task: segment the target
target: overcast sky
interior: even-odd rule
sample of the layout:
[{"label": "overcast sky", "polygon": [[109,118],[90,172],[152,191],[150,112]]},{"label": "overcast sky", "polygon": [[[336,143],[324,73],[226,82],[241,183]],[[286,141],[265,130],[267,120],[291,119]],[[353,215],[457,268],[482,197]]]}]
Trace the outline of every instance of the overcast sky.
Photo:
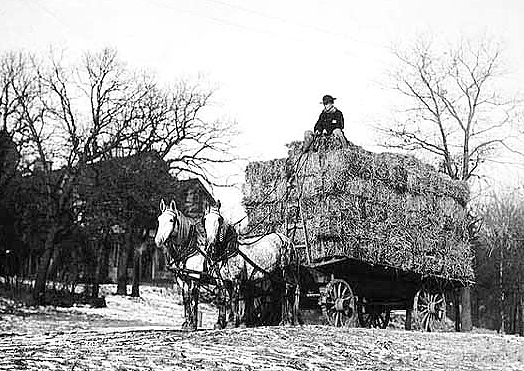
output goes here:
[{"label": "overcast sky", "polygon": [[[433,1],[407,0],[327,1],[241,0],[116,0],[0,0],[0,51],[23,48],[35,52],[43,52],[51,46],[65,48],[71,55],[108,46],[117,48],[123,60],[136,67],[155,71],[161,80],[172,81],[182,77],[194,78],[200,74],[219,87],[215,99],[222,114],[238,121],[241,132],[239,153],[252,159],[267,159],[286,156],[285,143],[302,138],[304,130],[312,127],[321,109],[319,102],[325,93],[338,97],[336,104],[343,112],[346,120],[346,136],[355,143],[373,150],[376,136],[371,127],[378,120],[386,120],[396,97],[379,86],[385,72],[393,63],[390,50],[393,44],[410,42],[419,34],[431,34],[434,38],[453,41],[461,37],[478,37],[484,34],[495,36],[504,42],[505,58],[515,86],[524,86],[524,0],[443,0]],[[218,196],[226,199],[224,211],[229,214],[238,213],[239,192],[214,190]]]}]

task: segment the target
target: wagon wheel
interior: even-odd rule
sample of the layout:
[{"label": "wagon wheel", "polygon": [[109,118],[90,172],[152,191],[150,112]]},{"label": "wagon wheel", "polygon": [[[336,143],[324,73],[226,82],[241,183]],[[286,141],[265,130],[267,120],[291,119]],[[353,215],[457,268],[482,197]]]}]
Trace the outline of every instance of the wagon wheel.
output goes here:
[{"label": "wagon wheel", "polygon": [[325,295],[321,304],[323,312],[330,325],[338,327],[347,326],[350,324],[354,313],[355,299],[351,287],[345,280],[339,279],[334,279],[327,285]]},{"label": "wagon wheel", "polygon": [[414,299],[413,312],[414,316],[419,322],[422,330],[430,332],[446,317],[446,304],[444,292],[433,293],[423,288],[416,293]]},{"label": "wagon wheel", "polygon": [[359,303],[357,306],[359,323],[361,327],[374,328],[380,328],[384,329],[388,326],[390,319],[390,311],[387,307],[379,305],[361,304]]}]

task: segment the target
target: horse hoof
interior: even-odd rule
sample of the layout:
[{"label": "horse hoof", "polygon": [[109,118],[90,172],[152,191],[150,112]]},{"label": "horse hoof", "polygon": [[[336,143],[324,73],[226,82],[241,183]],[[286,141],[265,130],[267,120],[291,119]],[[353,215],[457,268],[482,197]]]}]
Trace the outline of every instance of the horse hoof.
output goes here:
[{"label": "horse hoof", "polygon": [[226,324],[226,328],[229,329],[235,328],[238,326],[234,325],[236,324],[232,322],[229,322]]},{"label": "horse hoof", "polygon": [[238,327],[242,329],[244,329],[248,326],[244,323],[240,323]]},{"label": "horse hoof", "polygon": [[225,327],[220,323],[215,323],[214,325],[214,329],[217,330],[223,329]]}]

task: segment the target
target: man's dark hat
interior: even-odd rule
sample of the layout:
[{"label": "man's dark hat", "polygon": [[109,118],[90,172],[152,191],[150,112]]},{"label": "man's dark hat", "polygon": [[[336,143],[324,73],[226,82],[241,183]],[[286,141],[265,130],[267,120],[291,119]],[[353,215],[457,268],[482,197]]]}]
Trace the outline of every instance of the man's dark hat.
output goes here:
[{"label": "man's dark hat", "polygon": [[322,99],[322,100],[321,104],[328,103],[334,103],[335,98],[330,95],[324,95]]}]

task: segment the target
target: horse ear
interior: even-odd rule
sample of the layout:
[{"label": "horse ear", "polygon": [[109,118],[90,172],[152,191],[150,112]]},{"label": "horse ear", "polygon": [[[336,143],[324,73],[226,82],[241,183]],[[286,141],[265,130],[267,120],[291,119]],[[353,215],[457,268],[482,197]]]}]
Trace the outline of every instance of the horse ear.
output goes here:
[{"label": "horse ear", "polygon": [[176,210],[177,210],[176,204],[174,200],[172,200],[169,207],[170,209],[175,211]]},{"label": "horse ear", "polygon": [[221,205],[221,201],[219,200],[217,200],[216,205],[217,209],[219,209],[220,211]]},{"label": "horse ear", "polygon": [[161,212],[164,212],[166,209],[165,201],[162,199],[161,198],[160,204],[160,208]]}]

